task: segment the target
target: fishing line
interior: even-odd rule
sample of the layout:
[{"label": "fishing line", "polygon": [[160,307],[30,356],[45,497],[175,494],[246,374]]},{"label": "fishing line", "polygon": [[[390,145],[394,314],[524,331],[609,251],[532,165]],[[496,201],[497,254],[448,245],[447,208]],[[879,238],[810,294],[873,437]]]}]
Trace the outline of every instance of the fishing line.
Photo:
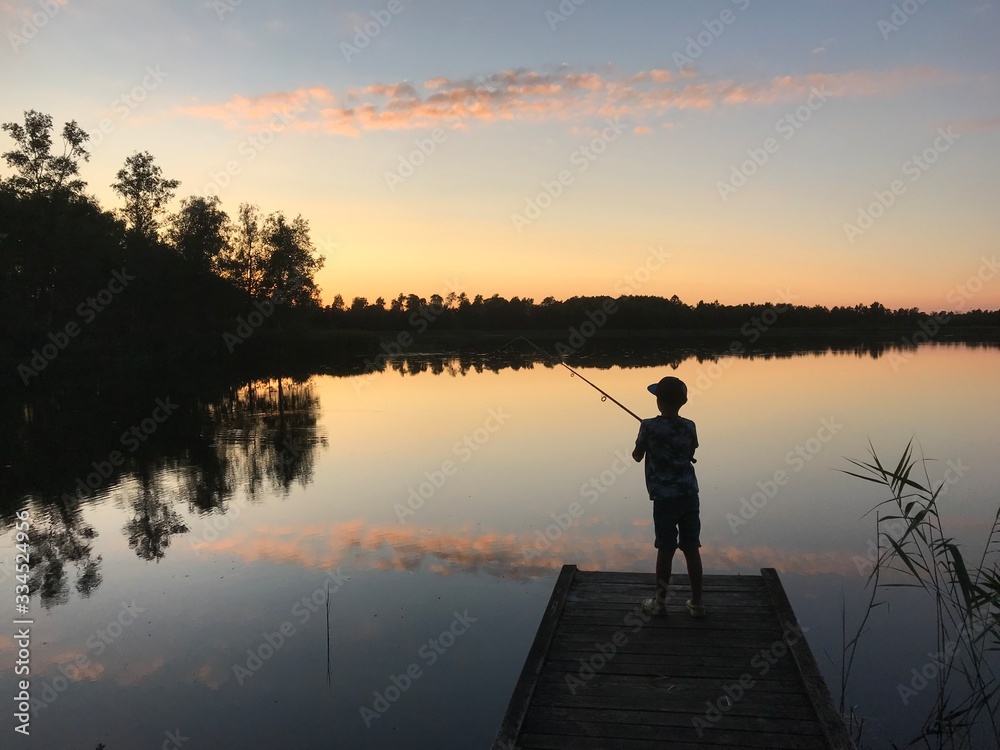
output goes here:
[{"label": "fishing line", "polygon": [[518,340],[522,340],[551,360],[556,362],[570,372],[572,377],[577,377],[599,392],[602,396],[602,402],[609,400],[632,416],[636,419],[641,422],[643,419],[633,412],[616,399],[572,368],[568,366],[565,362],[549,353],[525,337],[519,336],[501,348],[508,346]]}]

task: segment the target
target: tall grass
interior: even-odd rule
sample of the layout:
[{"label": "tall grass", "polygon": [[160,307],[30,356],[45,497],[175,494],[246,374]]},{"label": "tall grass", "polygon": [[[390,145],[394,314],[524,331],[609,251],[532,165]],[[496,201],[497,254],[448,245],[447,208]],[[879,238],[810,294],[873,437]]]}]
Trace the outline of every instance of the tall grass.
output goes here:
[{"label": "tall grass", "polygon": [[[1000,685],[990,666],[990,652],[1000,651],[1000,514],[999,508],[981,553],[967,560],[957,542],[945,533],[937,502],[949,487],[946,481],[932,482],[925,457],[915,457],[911,439],[895,466],[883,463],[870,445],[870,461],[849,460],[855,470],[844,470],[846,474],[882,486],[891,495],[868,512],[875,513],[878,538],[876,561],[865,585],[871,590],[868,604],[855,635],[848,641],[845,635],[841,680],[841,710],[843,714],[848,681],[856,652],[873,610],[885,603],[886,589],[898,587],[917,588],[930,598],[934,606],[937,665],[937,679],[925,689],[935,691],[933,706],[924,718],[918,734],[906,745],[949,750],[980,749],[992,734],[993,747],[1000,747]],[[904,529],[898,536],[885,530],[883,522],[897,521],[895,530]],[[863,726],[856,724],[859,740],[863,739]]]}]

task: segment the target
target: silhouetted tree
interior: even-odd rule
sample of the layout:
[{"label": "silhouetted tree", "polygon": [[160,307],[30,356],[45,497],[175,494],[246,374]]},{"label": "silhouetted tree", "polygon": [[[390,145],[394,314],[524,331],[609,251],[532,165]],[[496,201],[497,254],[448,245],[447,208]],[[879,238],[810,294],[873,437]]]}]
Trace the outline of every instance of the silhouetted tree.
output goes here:
[{"label": "silhouetted tree", "polygon": [[125,206],[122,212],[133,232],[140,237],[149,240],[154,240],[158,238],[159,218],[174,195],[174,191],[180,184],[178,180],[164,178],[160,167],[154,163],[154,157],[147,151],[136,153],[126,159],[125,166],[116,174],[116,182],[110,186],[124,198]]},{"label": "silhouetted tree", "polygon": [[281,211],[270,215],[264,224],[265,259],[261,281],[261,292],[269,296],[279,295],[289,307],[315,305],[319,304],[319,289],[315,284],[314,273],[322,267],[325,259],[321,256],[317,257],[309,233],[308,221],[298,215],[290,224]]},{"label": "silhouetted tree", "polygon": [[89,161],[89,154],[83,146],[90,136],[73,121],[66,123],[62,132],[64,147],[62,155],[52,155],[52,134],[53,122],[51,116],[32,110],[24,111],[25,125],[11,122],[3,124],[1,128],[12,137],[17,147],[1,156],[16,173],[5,182],[18,194],[33,196],[44,195],[48,196],[60,191],[77,194],[82,192],[86,182],[77,178],[80,160]]},{"label": "silhouetted tree", "polygon": [[214,196],[208,198],[193,196],[182,201],[180,212],[171,217],[167,237],[177,251],[197,269],[205,271],[216,269],[220,260],[226,257],[229,251],[232,228],[228,215],[222,210],[219,198]]},{"label": "silhouetted tree", "polygon": [[232,243],[225,253],[219,259],[219,272],[246,292],[248,296],[254,297],[259,294],[262,272],[265,262],[265,248],[259,206],[243,202],[239,207],[235,224]]}]

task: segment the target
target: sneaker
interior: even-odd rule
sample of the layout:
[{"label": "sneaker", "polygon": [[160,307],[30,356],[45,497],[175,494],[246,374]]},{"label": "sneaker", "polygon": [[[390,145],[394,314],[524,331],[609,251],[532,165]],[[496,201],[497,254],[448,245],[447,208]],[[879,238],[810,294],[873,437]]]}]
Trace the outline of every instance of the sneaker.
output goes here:
[{"label": "sneaker", "polygon": [[692,617],[699,619],[705,618],[706,614],[705,607],[701,604],[694,604],[690,599],[686,601],[686,606]]},{"label": "sneaker", "polygon": [[663,617],[667,616],[667,608],[663,601],[656,598],[643,599],[642,606],[643,612],[655,616]]}]

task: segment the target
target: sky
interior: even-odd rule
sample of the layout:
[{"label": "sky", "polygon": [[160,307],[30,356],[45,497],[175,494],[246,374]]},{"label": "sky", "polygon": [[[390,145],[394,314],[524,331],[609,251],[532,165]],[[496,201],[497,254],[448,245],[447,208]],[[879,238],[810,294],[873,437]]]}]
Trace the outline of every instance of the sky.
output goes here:
[{"label": "sky", "polygon": [[81,175],[105,208],[122,205],[109,186],[128,155],[148,149],[167,176],[181,181],[173,208],[188,195],[217,195],[231,216],[243,202],[307,219],[325,264],[317,277],[324,299],[458,292],[535,298],[632,293],[728,303],[782,301],[811,305],[881,304],[929,310],[1000,309],[995,169],[1000,162],[1000,4],[997,0],[614,2],[595,0],[434,0],[310,1],[0,0],[0,122],[22,121],[25,109],[48,113],[57,125],[75,119],[90,135],[91,158]]}]

